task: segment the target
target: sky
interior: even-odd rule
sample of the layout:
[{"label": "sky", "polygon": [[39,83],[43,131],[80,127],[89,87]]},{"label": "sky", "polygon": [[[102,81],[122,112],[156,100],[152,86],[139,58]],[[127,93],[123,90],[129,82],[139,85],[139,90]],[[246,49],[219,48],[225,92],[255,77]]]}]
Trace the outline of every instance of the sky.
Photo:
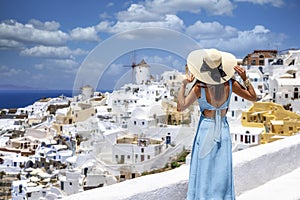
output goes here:
[{"label": "sky", "polygon": [[[281,51],[291,48],[300,48],[300,28],[297,20],[300,16],[300,0],[168,0],[115,1],[95,0],[84,1],[74,0],[0,0],[0,86],[7,85],[44,89],[73,89],[75,84],[82,86],[90,84],[98,90],[112,90],[122,77],[131,75],[131,61],[139,62],[143,59],[160,74],[159,70],[174,69],[184,71],[186,52],[178,52],[182,49],[195,49],[195,44],[200,48],[216,48],[220,50],[230,52],[240,59],[257,49],[274,49]],[[128,43],[117,40],[121,37],[125,38]]]}]

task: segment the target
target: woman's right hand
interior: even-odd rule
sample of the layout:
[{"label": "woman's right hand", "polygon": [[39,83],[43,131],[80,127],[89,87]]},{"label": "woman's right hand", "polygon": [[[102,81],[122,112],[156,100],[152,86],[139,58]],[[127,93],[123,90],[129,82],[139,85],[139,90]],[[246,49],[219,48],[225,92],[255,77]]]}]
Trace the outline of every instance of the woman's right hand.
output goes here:
[{"label": "woman's right hand", "polygon": [[193,82],[195,78],[193,74],[189,73],[186,73],[185,79],[184,79],[182,83],[186,85],[187,84]]},{"label": "woman's right hand", "polygon": [[246,73],[246,70],[242,67],[238,65],[233,67],[235,68],[234,69],[239,75],[242,79],[244,82],[247,78]]}]

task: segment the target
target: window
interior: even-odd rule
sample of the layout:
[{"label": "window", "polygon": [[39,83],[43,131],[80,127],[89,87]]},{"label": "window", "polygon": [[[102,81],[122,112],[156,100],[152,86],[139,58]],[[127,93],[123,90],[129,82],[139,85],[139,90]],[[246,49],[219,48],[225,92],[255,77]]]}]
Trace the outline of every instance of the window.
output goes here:
[{"label": "window", "polygon": [[127,155],[127,159],[129,160],[130,159],[130,155]]},{"label": "window", "polygon": [[285,98],[288,98],[288,94],[285,94]]},{"label": "window", "polygon": [[145,156],[143,155],[141,155],[141,161],[142,163],[145,159]]},{"label": "window", "polygon": [[134,173],[132,173],[131,178],[135,178],[136,176],[136,174]]},{"label": "window", "polygon": [[124,175],[120,175],[120,179],[123,180],[127,177]]},{"label": "window", "polygon": [[289,127],[289,131],[293,131],[293,127]]},{"label": "window", "polygon": [[144,153],[144,148],[141,148],[141,153]]},{"label": "window", "polygon": [[72,182],[69,182],[70,187],[72,184]]},{"label": "window", "polygon": [[243,135],[240,135],[240,141],[243,142]]},{"label": "window", "polygon": [[24,186],[20,185],[19,186],[19,193],[22,193],[22,187]]},{"label": "window", "polygon": [[252,143],[255,143],[255,136],[253,134],[252,139]]},{"label": "window", "polygon": [[236,95],[234,98],[234,101],[238,101],[238,97]]},{"label": "window", "polygon": [[150,159],[150,155],[148,155],[147,157],[148,161]]},{"label": "window", "polygon": [[232,112],[232,117],[236,116],[235,115],[235,112],[233,110]]},{"label": "window", "polygon": [[298,99],[299,97],[299,93],[298,88],[294,88],[294,99]]},{"label": "window", "polygon": [[264,60],[259,60],[259,65],[264,65]]},{"label": "window", "polygon": [[250,135],[246,135],[245,138],[245,142],[246,144],[250,143]]}]

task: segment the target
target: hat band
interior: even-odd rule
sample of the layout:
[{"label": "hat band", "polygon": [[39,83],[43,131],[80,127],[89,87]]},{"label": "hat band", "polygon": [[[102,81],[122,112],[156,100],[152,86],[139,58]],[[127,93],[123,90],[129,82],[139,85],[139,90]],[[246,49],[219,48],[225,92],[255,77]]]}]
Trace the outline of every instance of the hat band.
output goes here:
[{"label": "hat band", "polygon": [[[217,68],[220,74],[220,75],[222,78],[227,76],[227,75],[223,69],[222,61],[219,66]],[[211,69],[210,67],[204,59],[203,60],[204,68],[209,67]],[[203,69],[201,71],[201,67],[200,70],[200,74]]]},{"label": "hat band", "polygon": [[226,76],[228,75],[224,72],[222,64],[222,62],[217,68],[222,78]]}]

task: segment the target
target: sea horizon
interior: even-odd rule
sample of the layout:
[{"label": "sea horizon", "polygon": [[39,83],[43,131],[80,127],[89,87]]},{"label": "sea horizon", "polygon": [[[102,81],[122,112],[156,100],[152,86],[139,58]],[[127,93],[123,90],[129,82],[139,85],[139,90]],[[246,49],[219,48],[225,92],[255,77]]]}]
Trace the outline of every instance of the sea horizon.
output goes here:
[{"label": "sea horizon", "polygon": [[15,89],[11,90],[5,89],[4,90],[0,90],[0,109],[1,109],[22,108],[31,105],[35,102],[41,99],[46,98],[54,98],[63,95],[67,97],[72,97],[73,90],[62,90],[42,89]]},{"label": "sea horizon", "polygon": [[[53,98],[58,97],[62,95],[68,97],[73,97],[73,90],[69,89],[0,89],[0,109],[22,108],[31,105],[35,102],[41,99],[46,98]],[[102,92],[109,92],[109,90],[105,90],[107,91],[99,91]]]}]

